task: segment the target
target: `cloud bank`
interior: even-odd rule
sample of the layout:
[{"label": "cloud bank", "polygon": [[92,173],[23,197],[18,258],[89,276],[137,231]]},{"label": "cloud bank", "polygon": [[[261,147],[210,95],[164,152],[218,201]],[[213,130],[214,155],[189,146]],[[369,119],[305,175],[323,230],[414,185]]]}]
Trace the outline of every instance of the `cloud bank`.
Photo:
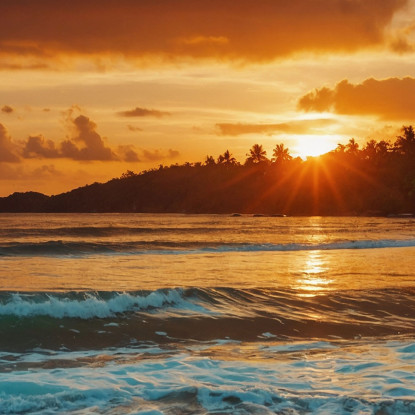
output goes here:
[{"label": "cloud bank", "polygon": [[120,54],[133,57],[163,56],[168,59],[179,57],[237,59],[258,61],[287,56],[303,51],[355,51],[385,44],[385,32],[395,13],[404,7],[408,0],[197,0],[142,1],[128,0],[73,0],[69,2],[57,2],[53,0],[3,0],[0,21],[0,49],[3,55],[8,55],[46,58],[66,54]]},{"label": "cloud bank", "polygon": [[298,103],[298,109],[305,111],[315,111],[320,112],[331,111],[339,114],[358,115],[374,115],[385,120],[397,120],[404,121],[414,119],[415,115],[415,107],[413,104],[415,93],[415,78],[410,77],[400,78],[393,77],[381,80],[370,78],[359,84],[353,84],[346,80],[341,81],[333,88],[324,87],[310,92],[303,96]]},{"label": "cloud bank", "polygon": [[25,159],[60,159],[64,158],[79,161],[112,161],[139,162],[158,161],[177,158],[180,154],[177,150],[171,149],[137,149],[132,145],[121,145],[116,148],[112,148],[106,145],[104,139],[97,131],[97,125],[87,117],[83,115],[79,115],[75,119],[70,118],[71,125],[74,129],[75,133],[73,137],[57,142],[47,139],[42,135],[37,135],[29,136],[25,141],[19,142],[13,142],[4,125],[0,124],[0,162],[14,163],[18,163]]}]

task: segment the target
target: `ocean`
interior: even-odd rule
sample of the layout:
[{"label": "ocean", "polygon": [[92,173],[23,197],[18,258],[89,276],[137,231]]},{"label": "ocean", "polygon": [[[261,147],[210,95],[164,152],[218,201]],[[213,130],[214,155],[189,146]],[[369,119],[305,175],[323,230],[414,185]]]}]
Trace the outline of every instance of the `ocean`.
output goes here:
[{"label": "ocean", "polygon": [[415,414],[415,218],[299,217],[264,217],[219,215],[119,214],[0,214],[0,414],[248,414]]}]

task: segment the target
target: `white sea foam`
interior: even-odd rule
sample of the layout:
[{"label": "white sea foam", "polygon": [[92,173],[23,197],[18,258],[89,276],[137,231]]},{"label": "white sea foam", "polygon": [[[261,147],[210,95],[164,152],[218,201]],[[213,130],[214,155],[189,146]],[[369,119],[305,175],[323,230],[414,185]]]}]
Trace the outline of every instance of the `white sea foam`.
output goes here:
[{"label": "white sea foam", "polygon": [[[54,359],[41,370],[4,371],[0,380],[0,413],[7,414],[46,412],[50,414],[71,411],[109,413],[117,412],[117,407],[122,413],[139,414],[153,414],[170,412],[174,409],[190,412],[196,408],[200,412],[240,413],[341,414],[413,414],[415,410],[414,392],[415,388],[415,360],[408,361],[406,355],[411,352],[414,343],[397,341],[392,343],[379,341],[356,345],[345,342],[335,343],[329,349],[325,343],[311,342],[310,348],[303,342],[286,347],[276,344],[264,356],[259,348],[254,352],[258,359],[249,359],[254,350],[252,345],[227,358],[227,353],[233,353],[234,345],[229,345],[229,350],[220,347],[221,355],[205,357],[188,347],[185,352],[179,351],[160,352],[141,360],[139,350],[112,350],[103,359],[101,355],[88,352],[64,353],[65,360],[72,359],[85,363],[79,367],[57,366],[61,355],[43,356],[43,360]],[[298,360],[299,349],[304,353],[302,360]],[[38,365],[40,355],[33,357]],[[213,344],[212,353],[217,349]]]},{"label": "white sea foam", "polygon": [[13,294],[4,304],[0,304],[0,315],[13,315],[22,317],[43,316],[50,316],[56,318],[72,317],[86,319],[97,317],[102,318],[112,317],[118,314],[133,311],[157,309],[164,307],[181,307],[189,309],[201,308],[183,298],[183,291],[180,289],[172,289],[167,291],[154,291],[143,295],[136,294],[124,293],[114,294],[110,299],[103,299],[96,295],[91,293],[85,293],[83,298],[77,298],[59,297],[52,295],[45,296],[40,299],[32,295],[18,294]]}]

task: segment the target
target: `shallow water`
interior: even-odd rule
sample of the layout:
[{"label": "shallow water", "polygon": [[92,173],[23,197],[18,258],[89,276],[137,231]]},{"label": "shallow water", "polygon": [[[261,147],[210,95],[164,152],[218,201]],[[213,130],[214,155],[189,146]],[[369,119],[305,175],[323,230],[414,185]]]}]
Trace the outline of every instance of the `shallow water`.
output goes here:
[{"label": "shallow water", "polygon": [[0,214],[0,413],[149,414],[344,414],[415,414],[415,220],[384,218],[291,218],[206,215],[148,215],[134,214],[18,215]]}]

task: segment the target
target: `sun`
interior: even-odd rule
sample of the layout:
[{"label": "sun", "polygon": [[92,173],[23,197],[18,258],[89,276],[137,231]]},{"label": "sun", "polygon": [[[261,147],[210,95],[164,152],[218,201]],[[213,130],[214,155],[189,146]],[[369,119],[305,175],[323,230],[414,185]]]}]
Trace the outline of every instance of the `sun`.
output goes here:
[{"label": "sun", "polygon": [[292,151],[294,155],[301,157],[302,159],[306,159],[308,157],[314,157],[319,156],[328,152],[336,148],[339,139],[337,136],[329,135],[325,136],[319,135],[302,135],[296,137],[296,143],[293,147]]}]

